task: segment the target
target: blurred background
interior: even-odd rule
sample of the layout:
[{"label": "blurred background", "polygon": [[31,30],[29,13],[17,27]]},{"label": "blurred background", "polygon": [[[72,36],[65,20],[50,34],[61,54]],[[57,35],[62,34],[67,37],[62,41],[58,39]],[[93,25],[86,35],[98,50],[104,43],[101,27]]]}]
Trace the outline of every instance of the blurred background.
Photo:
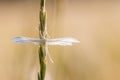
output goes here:
[{"label": "blurred background", "polygon": [[[51,56],[54,61],[53,65],[48,58],[47,61],[47,69],[46,80],[120,80],[120,4],[119,0],[46,0],[46,5],[48,17],[47,22],[48,32],[51,38],[68,37],[72,37],[76,38],[81,41],[81,43],[63,47],[59,46],[49,46],[49,52]],[[24,45],[25,44],[19,45],[15,43],[10,39],[17,36],[38,37],[39,15],[39,7],[40,0],[0,0],[0,80],[37,80],[37,72],[39,67],[38,62],[38,46],[32,44]]]}]

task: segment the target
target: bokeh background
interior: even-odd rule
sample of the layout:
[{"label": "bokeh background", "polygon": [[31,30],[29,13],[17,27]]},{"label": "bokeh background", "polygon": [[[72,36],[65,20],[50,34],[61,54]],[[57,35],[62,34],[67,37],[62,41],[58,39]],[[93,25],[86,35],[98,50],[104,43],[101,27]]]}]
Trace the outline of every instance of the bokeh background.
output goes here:
[{"label": "bokeh background", "polygon": [[[120,80],[120,0],[47,0],[46,5],[48,17],[47,22],[48,32],[51,38],[68,37],[72,37],[76,38],[81,41],[81,43],[70,46],[63,47],[59,46],[49,46],[49,52],[51,56],[54,61],[53,65],[48,58],[47,61],[47,69],[46,80]],[[38,37],[39,14],[39,0],[0,0],[0,80],[37,80],[37,72],[39,68],[38,61],[38,46],[32,44],[24,45],[19,45],[14,43],[11,39],[16,36]]]}]

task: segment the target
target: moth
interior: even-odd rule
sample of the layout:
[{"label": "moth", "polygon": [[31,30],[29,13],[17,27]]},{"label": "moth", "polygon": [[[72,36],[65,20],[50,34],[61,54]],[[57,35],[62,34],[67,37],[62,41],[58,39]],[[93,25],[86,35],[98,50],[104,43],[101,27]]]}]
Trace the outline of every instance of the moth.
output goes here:
[{"label": "moth", "polygon": [[[49,39],[41,38],[43,39],[37,38],[33,38],[25,37],[19,36],[21,37],[14,37],[12,40],[18,44],[33,44],[37,45],[44,44],[49,45],[53,45],[66,46],[72,46],[73,43],[79,43],[80,41],[74,38],[61,38]],[[51,62],[54,63],[54,62],[50,56],[49,53],[47,45],[46,47],[46,51]]]},{"label": "moth", "polygon": [[79,43],[80,41],[74,38],[69,38],[71,37],[65,38],[61,38],[49,39],[41,38],[43,39],[37,38],[33,38],[25,37],[19,36],[21,37],[14,37],[12,40],[18,44],[33,44],[37,45],[46,43],[46,45],[53,45],[66,46],[70,46],[74,43]]}]

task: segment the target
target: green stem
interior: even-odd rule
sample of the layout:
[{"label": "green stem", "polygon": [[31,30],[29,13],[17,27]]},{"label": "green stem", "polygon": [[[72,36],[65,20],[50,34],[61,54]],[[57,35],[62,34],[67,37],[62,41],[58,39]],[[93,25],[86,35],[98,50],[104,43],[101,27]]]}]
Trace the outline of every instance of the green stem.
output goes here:
[{"label": "green stem", "polygon": [[46,50],[44,45],[42,46],[40,46],[39,51],[39,56],[40,68],[39,79],[37,80],[44,80],[45,76],[46,68]]},{"label": "green stem", "polygon": [[[46,67],[46,43],[42,44],[39,46],[39,52],[38,50],[39,56],[39,60],[40,68],[40,72],[38,74],[38,80],[44,80],[45,79]],[[45,39],[46,35],[46,17],[45,4],[45,0],[41,0],[40,7],[40,16],[39,14],[40,20],[39,31],[39,35],[40,39],[44,39],[43,38]]]}]

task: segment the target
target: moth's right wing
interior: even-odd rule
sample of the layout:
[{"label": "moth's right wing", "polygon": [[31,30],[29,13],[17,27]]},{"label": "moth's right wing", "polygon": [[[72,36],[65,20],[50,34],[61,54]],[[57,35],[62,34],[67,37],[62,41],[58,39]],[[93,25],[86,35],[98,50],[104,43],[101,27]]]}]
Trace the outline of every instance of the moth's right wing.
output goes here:
[{"label": "moth's right wing", "polygon": [[55,39],[48,39],[47,42],[48,45],[55,45],[66,46],[70,46],[74,43],[79,43],[80,41],[74,38],[57,38]]}]

